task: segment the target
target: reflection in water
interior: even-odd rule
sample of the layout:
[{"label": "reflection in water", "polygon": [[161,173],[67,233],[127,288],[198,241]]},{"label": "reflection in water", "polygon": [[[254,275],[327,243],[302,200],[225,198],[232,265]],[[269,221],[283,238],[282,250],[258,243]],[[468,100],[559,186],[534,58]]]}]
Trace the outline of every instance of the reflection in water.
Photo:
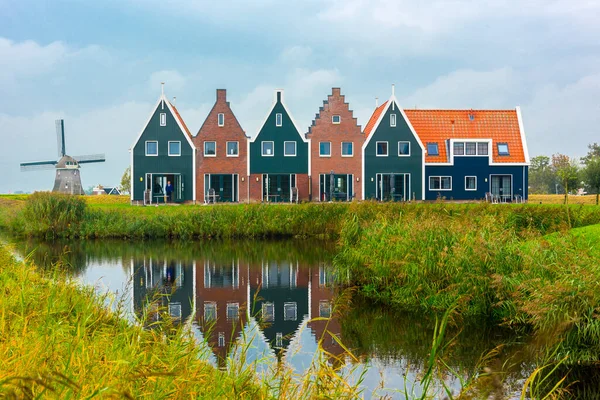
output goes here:
[{"label": "reflection in water", "polygon": [[[333,255],[333,244],[303,240],[268,242],[178,242],[154,241],[130,243],[121,241],[17,242],[16,247],[21,254],[29,254],[39,267],[48,268],[58,262],[70,273],[85,283],[96,285],[102,280],[104,288],[114,292],[128,290],[127,298],[134,300],[128,309],[148,327],[155,321],[167,318],[177,324],[191,320],[202,338],[206,340],[219,366],[224,368],[239,344],[255,352],[247,357],[261,358],[260,351],[269,352],[271,361],[285,361],[300,373],[306,368],[319,342],[331,363],[341,368],[348,360],[340,343],[344,343],[368,370],[364,377],[365,395],[388,396],[395,398],[404,398],[402,391],[407,386],[413,395],[420,395],[419,381],[428,360],[435,321],[419,316],[400,314],[362,302],[357,298],[340,300],[329,266]],[[444,351],[443,358],[463,379],[472,376],[477,370],[481,357],[495,348],[501,348],[486,364],[493,370],[501,370],[505,396],[514,393],[533,368],[533,356],[527,350],[528,337],[511,331],[491,328],[483,323],[449,329],[448,337],[457,337]],[[452,375],[440,377],[457,392],[461,383]]]}]

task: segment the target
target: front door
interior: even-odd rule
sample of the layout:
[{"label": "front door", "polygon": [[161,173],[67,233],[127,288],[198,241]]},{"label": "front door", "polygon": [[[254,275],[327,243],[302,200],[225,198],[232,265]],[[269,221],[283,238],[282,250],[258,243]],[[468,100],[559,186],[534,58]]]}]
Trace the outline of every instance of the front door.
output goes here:
[{"label": "front door", "polygon": [[512,175],[491,175],[491,193],[497,196],[504,201],[510,201],[512,198]]},{"label": "front door", "polygon": [[376,198],[381,201],[403,201],[410,200],[410,174],[400,173],[396,174],[388,173],[383,174],[377,174],[377,194]]}]

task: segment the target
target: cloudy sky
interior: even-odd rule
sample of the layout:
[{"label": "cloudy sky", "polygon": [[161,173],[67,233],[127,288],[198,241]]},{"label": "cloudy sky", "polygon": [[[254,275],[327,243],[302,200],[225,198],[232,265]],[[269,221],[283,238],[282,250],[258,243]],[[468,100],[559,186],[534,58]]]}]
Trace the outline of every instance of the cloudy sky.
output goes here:
[{"label": "cloudy sky", "polygon": [[86,1],[0,0],[0,126],[2,175],[0,192],[47,190],[52,188],[54,171],[20,172],[18,162],[51,159],[57,154],[53,120],[64,117],[68,154],[106,153],[106,164],[84,165],[82,179],[84,187],[100,184],[117,185],[129,159],[128,150],[146,121],[160,93],[160,82],[164,80],[166,96],[173,97],[191,132],[197,132],[214,102],[216,88],[227,88],[230,104],[248,135],[255,135],[272,102],[274,88],[285,88],[285,101],[301,128],[306,129],[333,86],[340,86],[362,126],[367,122],[376,98],[388,98],[392,82],[404,108],[511,108],[520,104],[531,156],[560,152],[573,156],[585,155],[588,143],[600,140],[600,0],[471,1],[467,0],[417,1],[412,0],[246,1],[120,0]]}]

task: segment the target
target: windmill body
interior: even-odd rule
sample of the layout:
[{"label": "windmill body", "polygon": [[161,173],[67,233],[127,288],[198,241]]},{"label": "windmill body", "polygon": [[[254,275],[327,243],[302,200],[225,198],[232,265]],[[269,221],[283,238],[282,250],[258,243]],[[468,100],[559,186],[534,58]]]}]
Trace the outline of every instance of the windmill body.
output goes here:
[{"label": "windmill body", "polygon": [[81,164],[88,163],[104,162],[105,158],[104,154],[100,154],[80,156],[70,156],[66,154],[65,145],[64,124],[64,120],[56,120],[56,127],[58,150],[58,160],[26,162],[20,164],[22,171],[28,171],[44,169],[55,169],[56,173],[53,192],[80,195],[84,194],[83,188],[81,182],[80,170]]}]

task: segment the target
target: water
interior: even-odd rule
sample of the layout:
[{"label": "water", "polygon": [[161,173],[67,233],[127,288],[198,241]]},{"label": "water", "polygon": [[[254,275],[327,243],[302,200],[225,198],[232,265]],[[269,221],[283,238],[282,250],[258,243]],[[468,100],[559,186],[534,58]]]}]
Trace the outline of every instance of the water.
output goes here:
[{"label": "water", "polygon": [[[306,241],[251,242],[247,241],[170,242],[166,241],[133,242],[109,241],[34,242],[16,242],[17,250],[23,255],[31,254],[33,261],[42,268],[51,268],[60,261],[66,272],[83,284],[92,285],[101,293],[107,293],[107,305],[122,310],[125,317],[133,321],[144,317],[146,326],[168,315],[175,321],[190,321],[207,358],[217,367],[226,368],[228,356],[234,358],[241,348],[248,348],[247,361],[257,361],[259,372],[268,373],[270,367],[282,361],[300,375],[309,367],[315,356],[319,339],[330,363],[339,367],[351,382],[362,374],[365,397],[404,398],[404,391],[417,398],[422,392],[420,380],[427,366],[436,320],[418,315],[409,315],[374,306],[335,286],[331,263],[335,247],[330,243]],[[442,397],[442,381],[455,394],[460,393],[462,385],[484,368],[501,373],[496,380],[476,379],[471,390],[493,387],[504,398],[518,397],[520,387],[534,368],[534,352],[527,336],[512,331],[489,327],[484,323],[465,324],[456,320],[446,334],[448,346],[444,349],[443,359],[454,372],[436,375],[436,392]]]}]

